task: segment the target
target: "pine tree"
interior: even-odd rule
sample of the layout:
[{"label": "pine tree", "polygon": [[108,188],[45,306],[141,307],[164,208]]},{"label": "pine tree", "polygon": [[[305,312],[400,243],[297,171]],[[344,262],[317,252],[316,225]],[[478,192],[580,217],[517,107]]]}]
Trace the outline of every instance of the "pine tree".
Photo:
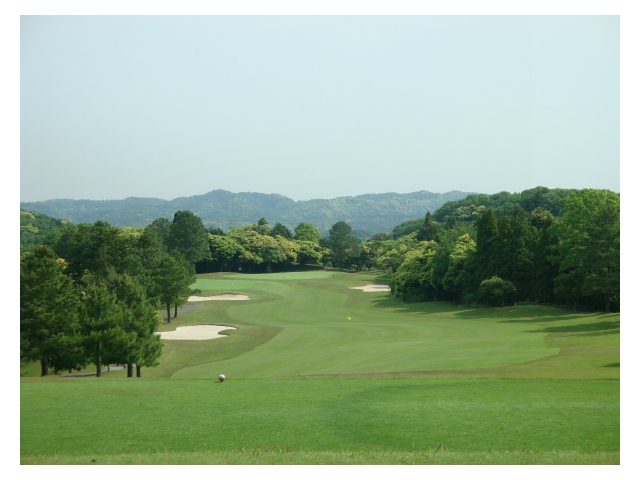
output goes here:
[{"label": "pine tree", "polygon": [[430,241],[435,240],[438,232],[438,226],[433,220],[430,212],[427,212],[425,218],[424,224],[418,232],[417,241]]},{"label": "pine tree", "polygon": [[162,321],[154,307],[148,302],[144,288],[133,278],[127,275],[123,275],[116,279],[111,287],[115,293],[118,303],[122,305],[124,313],[123,322],[123,327],[127,332],[135,334],[135,338],[126,351],[121,363],[127,364],[127,377],[133,376],[133,365],[136,365],[140,377],[140,366],[153,366],[157,364],[157,360],[162,352],[162,344],[156,331]]},{"label": "pine tree", "polygon": [[58,257],[49,247],[42,245],[29,252],[22,255],[20,260],[20,333],[21,357],[28,361],[39,361],[41,365],[41,376],[47,375],[51,367],[56,371],[82,368],[86,363],[79,340],[79,322],[81,311],[79,292],[71,278],[65,274],[66,262]]},{"label": "pine tree", "polygon": [[474,275],[474,280],[476,287],[482,281],[496,275],[496,270],[494,264],[494,254],[498,233],[498,222],[496,216],[491,209],[486,209],[478,218],[475,223],[476,233],[476,262],[475,260],[476,269]]},{"label": "pine tree", "polygon": [[89,361],[96,365],[97,377],[101,376],[103,364],[118,363],[126,363],[127,353],[135,342],[135,333],[126,331],[126,321],[127,312],[123,305],[118,302],[115,294],[109,291],[107,285],[100,283],[95,283],[85,287],[86,295],[83,301],[85,312],[81,319],[81,327],[86,356]]}]

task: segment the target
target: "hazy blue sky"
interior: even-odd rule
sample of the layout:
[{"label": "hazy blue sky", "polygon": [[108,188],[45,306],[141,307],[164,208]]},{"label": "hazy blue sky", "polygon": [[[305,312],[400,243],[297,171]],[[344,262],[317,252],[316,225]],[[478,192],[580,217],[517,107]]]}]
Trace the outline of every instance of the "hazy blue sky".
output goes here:
[{"label": "hazy blue sky", "polygon": [[170,199],[204,193],[217,189],[281,194],[297,200],[386,192],[432,191],[517,192],[540,185],[552,188],[606,188],[620,192],[620,22],[617,16],[534,17],[492,16],[266,16],[129,17],[125,16],[22,16],[20,24],[20,201],[33,201],[57,198],[90,199],[118,199],[132,196]]}]

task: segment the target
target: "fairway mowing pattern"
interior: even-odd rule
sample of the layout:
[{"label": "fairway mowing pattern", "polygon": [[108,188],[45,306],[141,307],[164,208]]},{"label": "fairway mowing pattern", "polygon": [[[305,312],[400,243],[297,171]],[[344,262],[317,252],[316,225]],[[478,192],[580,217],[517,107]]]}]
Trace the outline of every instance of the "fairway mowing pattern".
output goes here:
[{"label": "fairway mowing pattern", "polygon": [[[453,305],[438,303],[421,304],[422,310],[408,310],[395,300],[394,308],[375,307],[375,302],[386,301],[388,293],[366,293],[350,288],[372,282],[364,275],[314,271],[283,274],[242,275],[234,274],[199,280],[201,287],[211,290],[229,290],[231,281],[279,295],[279,299],[268,303],[235,305],[228,307],[229,316],[248,323],[281,327],[281,333],[265,344],[229,360],[186,367],[173,374],[173,378],[214,378],[222,371],[234,378],[256,378],[260,377],[444,370],[502,367],[534,360],[556,354],[559,350],[545,343],[546,332],[531,333],[529,325],[469,320],[459,316],[461,312]],[[217,281],[223,286],[215,287]]]}]

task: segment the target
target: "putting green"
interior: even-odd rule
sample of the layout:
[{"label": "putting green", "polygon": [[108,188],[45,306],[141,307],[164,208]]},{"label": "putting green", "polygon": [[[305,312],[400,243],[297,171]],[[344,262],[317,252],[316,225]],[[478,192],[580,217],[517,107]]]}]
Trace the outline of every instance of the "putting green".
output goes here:
[{"label": "putting green", "polygon": [[[256,279],[252,288],[280,295],[280,299],[268,302],[228,306],[229,317],[251,324],[280,327],[282,331],[268,342],[233,359],[186,367],[173,374],[173,378],[215,378],[222,372],[229,378],[247,378],[325,374],[343,374],[489,368],[501,367],[536,360],[559,352],[559,348],[550,348],[545,342],[546,331],[533,332],[527,323],[506,323],[490,319],[481,320],[467,316],[469,312],[444,303],[428,303],[406,306],[391,300],[392,308],[379,308],[384,303],[389,302],[387,293],[366,293],[348,288],[371,282],[376,277],[335,272],[294,272],[314,274],[314,278],[296,282],[288,282],[293,274],[269,274],[250,276]],[[246,281],[247,275],[226,275],[219,278],[198,279],[209,290],[228,290],[230,281]],[[316,276],[319,273],[331,273],[331,277]],[[242,293],[241,289],[233,289],[234,293]],[[242,327],[237,333],[242,336]]]}]

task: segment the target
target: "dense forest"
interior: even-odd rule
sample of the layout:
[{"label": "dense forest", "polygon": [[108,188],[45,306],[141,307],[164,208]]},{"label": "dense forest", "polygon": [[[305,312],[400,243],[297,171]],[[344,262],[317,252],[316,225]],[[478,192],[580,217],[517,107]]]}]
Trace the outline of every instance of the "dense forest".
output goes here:
[{"label": "dense forest", "polygon": [[387,193],[302,201],[295,201],[281,195],[245,192],[235,193],[222,190],[215,190],[206,194],[179,198],[170,201],[151,198],[130,198],[122,200],[98,201],[64,199],[21,203],[21,209],[42,213],[54,218],[62,218],[74,223],[93,223],[100,220],[116,226],[144,227],[157,218],[164,217],[170,220],[175,211],[188,210],[199,216],[206,227],[228,230],[248,225],[260,218],[265,218],[274,223],[281,223],[291,229],[301,222],[311,223],[325,235],[336,221],[344,220],[352,226],[354,235],[363,240],[380,231],[388,231],[404,221],[424,216],[425,211],[433,211],[450,201],[464,198],[469,194],[455,191],[441,194],[423,191],[406,194]]},{"label": "dense forest", "polygon": [[195,290],[191,289],[196,273],[221,271],[272,272],[305,268],[334,268],[351,271],[376,268],[387,272],[392,295],[406,302],[445,300],[470,306],[502,306],[525,302],[562,305],[608,311],[620,309],[620,195],[607,190],[551,190],[540,187],[520,194],[498,194],[494,196],[475,196],[448,204],[421,219],[404,221],[389,232],[378,232],[365,241],[355,236],[351,225],[345,221],[335,222],[324,237],[314,224],[302,221],[292,230],[278,221],[272,226],[264,217],[244,227],[228,229],[206,228],[201,218],[187,209],[175,212],[172,220],[160,216],[144,227],[115,227],[101,220],[91,224],[74,224],[21,210],[21,283],[21,359],[42,362],[42,372],[78,369],[90,364],[119,363],[138,367],[155,365],[162,346],[154,333],[160,320],[157,309],[164,309],[168,323]]},{"label": "dense forest", "polygon": [[70,221],[55,219],[41,213],[25,211],[21,209],[20,212],[20,251],[22,252],[30,248],[42,243],[48,234],[70,223]]}]

